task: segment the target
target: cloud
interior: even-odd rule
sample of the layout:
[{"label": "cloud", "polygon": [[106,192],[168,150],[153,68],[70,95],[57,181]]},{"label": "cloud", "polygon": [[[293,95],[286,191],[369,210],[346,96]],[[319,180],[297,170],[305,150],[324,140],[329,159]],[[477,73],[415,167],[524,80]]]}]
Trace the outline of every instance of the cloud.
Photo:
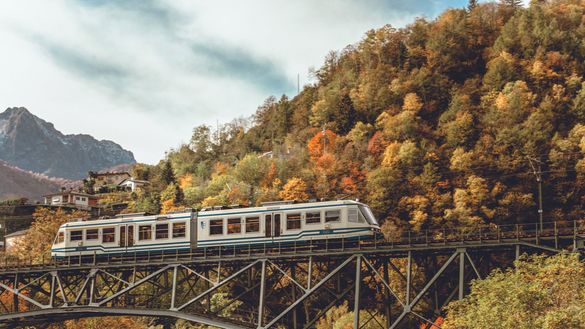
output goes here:
[{"label": "cloud", "polygon": [[218,75],[243,81],[250,83],[265,92],[269,93],[279,89],[283,92],[290,92],[294,90],[295,86],[281,69],[277,67],[275,63],[268,59],[255,56],[243,49],[231,46],[227,46],[196,44],[192,48],[196,56],[202,56],[206,63],[204,71],[209,75]]},{"label": "cloud", "polygon": [[84,53],[83,51],[60,44],[46,37],[38,35],[30,35],[29,41],[43,49],[58,65],[88,80],[105,85],[105,86],[119,90],[123,90],[130,82],[130,80],[139,78],[135,74],[127,69],[123,66],[101,60],[91,53]]},{"label": "cloud", "polygon": [[130,15],[146,24],[152,25],[153,24],[167,29],[172,30],[178,22],[185,22],[188,18],[168,4],[155,0],[126,0],[122,1],[116,0],[70,0],[75,4],[92,9],[109,10],[121,12],[125,15]]}]

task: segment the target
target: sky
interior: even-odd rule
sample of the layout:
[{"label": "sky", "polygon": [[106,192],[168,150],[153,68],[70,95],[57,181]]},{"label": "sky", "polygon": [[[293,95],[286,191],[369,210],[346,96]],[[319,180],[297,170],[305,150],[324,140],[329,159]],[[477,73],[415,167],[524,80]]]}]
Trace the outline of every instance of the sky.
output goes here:
[{"label": "sky", "polygon": [[449,7],[465,7],[467,1],[419,0],[331,0],[325,1],[303,0],[215,0],[211,1],[195,0],[21,0],[1,2],[0,8],[0,112],[9,107],[25,107],[66,134],[88,133],[98,139],[112,140],[132,151],[139,162],[154,164],[165,156],[165,152],[189,141],[193,127],[204,124],[213,126],[241,117],[250,117],[269,95],[294,97],[297,92],[297,75],[301,85],[312,83],[309,68],[319,68],[328,52],[359,42],[368,30],[390,24],[395,27],[403,27],[418,17],[433,18]]}]

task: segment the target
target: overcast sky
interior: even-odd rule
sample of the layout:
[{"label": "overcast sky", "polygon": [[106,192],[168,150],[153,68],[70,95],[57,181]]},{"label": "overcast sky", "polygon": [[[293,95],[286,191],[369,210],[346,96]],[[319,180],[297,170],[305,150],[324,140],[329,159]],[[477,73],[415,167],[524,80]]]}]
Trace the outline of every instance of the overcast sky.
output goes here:
[{"label": "overcast sky", "polygon": [[139,162],[154,163],[164,157],[164,152],[189,140],[193,127],[204,124],[224,123],[238,117],[249,117],[268,96],[286,94],[292,97],[296,94],[298,73],[302,84],[309,82],[308,71],[310,67],[318,68],[328,52],[358,42],[367,30],[389,24],[400,28],[420,16],[432,18],[448,7],[464,7],[468,1],[418,0],[341,0],[337,1],[295,0],[200,1],[184,0],[96,0],[37,0],[3,1],[0,6],[0,111],[12,106],[24,106],[34,114],[52,123],[63,133],[88,133],[99,139],[110,139],[133,151]]}]

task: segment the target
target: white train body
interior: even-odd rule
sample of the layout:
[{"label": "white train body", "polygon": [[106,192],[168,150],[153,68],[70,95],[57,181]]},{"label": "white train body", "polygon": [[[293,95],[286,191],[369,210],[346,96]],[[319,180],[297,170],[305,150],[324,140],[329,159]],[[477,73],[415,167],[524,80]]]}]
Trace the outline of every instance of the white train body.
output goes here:
[{"label": "white train body", "polygon": [[52,247],[52,257],[113,254],[181,251],[207,247],[234,246],[245,247],[249,245],[296,244],[315,240],[340,238],[353,239],[372,237],[379,231],[378,223],[367,205],[354,201],[336,201],[305,203],[275,204],[259,207],[227,209],[195,212],[191,211],[161,215],[148,216],[142,215],[128,215],[109,219],[69,222],[61,226]]}]

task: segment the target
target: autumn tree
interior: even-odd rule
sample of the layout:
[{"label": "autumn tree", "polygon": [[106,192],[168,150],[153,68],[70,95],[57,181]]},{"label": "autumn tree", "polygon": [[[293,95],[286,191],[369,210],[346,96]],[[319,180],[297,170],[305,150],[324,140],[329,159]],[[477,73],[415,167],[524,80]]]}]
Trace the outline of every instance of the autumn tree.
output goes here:
[{"label": "autumn tree", "polygon": [[497,329],[502,328],[541,328],[545,329],[562,328],[585,328],[585,263],[579,259],[578,254],[560,254],[552,257],[540,256],[525,257],[519,261],[515,262],[515,267],[503,271],[499,270],[494,271],[486,279],[473,281],[471,285],[471,293],[461,301],[454,301],[447,306],[448,315],[442,327],[446,329],[489,328]]},{"label": "autumn tree", "polygon": [[88,218],[88,213],[80,211],[67,212],[62,209],[52,210],[44,207],[37,209],[33,215],[34,220],[23,239],[17,240],[12,253],[21,259],[26,260],[31,260],[34,262],[39,262],[43,259],[47,260],[50,259],[50,252],[52,244],[57,234],[59,227],[63,224],[73,220],[82,220]]},{"label": "autumn tree", "polygon": [[292,178],[287,181],[279,195],[283,200],[308,200],[309,198],[307,191],[307,185],[302,179],[298,178]]}]

